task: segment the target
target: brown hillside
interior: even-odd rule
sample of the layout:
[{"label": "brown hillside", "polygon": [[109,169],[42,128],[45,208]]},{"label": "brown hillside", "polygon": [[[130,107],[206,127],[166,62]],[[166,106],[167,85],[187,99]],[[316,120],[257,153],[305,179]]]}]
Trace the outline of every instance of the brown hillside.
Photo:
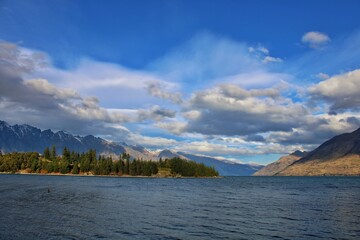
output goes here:
[{"label": "brown hillside", "polygon": [[253,176],[272,176],[277,174],[282,171],[287,167],[300,159],[302,157],[294,155],[290,154],[291,155],[284,156],[275,162],[272,163],[266,166],[253,174]]},{"label": "brown hillside", "polygon": [[339,175],[352,176],[356,176],[360,175],[360,155],[354,154],[353,155],[349,155],[339,158],[324,161],[323,159],[319,160],[303,161],[298,161],[285,169],[276,175],[283,176],[335,176]]}]

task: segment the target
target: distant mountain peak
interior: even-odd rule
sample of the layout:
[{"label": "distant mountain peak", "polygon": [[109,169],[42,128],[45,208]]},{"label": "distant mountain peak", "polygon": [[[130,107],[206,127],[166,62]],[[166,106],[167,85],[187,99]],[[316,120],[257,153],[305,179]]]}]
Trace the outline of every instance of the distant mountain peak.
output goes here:
[{"label": "distant mountain peak", "polygon": [[307,155],[309,153],[305,151],[296,150],[296,151],[290,154],[291,155],[298,156],[299,157],[303,157]]},{"label": "distant mountain peak", "polygon": [[159,151],[158,157],[161,158],[170,158],[179,157],[181,158],[182,156],[177,153],[173,151],[168,149],[166,149],[162,150],[160,153]]},{"label": "distant mountain peak", "polygon": [[1,125],[6,126],[10,126],[7,122],[0,120],[0,127]]}]

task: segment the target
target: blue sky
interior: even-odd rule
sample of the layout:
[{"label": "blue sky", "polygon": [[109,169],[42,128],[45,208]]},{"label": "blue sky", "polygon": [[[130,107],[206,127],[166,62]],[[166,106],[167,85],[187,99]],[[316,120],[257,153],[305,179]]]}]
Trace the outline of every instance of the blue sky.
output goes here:
[{"label": "blue sky", "polygon": [[42,0],[16,1],[0,1],[1,77],[0,104],[1,118],[11,123],[28,123],[43,129],[66,130],[75,134],[94,134],[113,141],[123,141],[133,144],[140,144],[152,149],[161,149],[165,148],[245,162],[267,163],[296,149],[309,150],[328,138],[343,132],[355,130],[360,124],[360,99],[358,92],[360,88],[360,30],[359,1],[130,1],[48,1]]}]

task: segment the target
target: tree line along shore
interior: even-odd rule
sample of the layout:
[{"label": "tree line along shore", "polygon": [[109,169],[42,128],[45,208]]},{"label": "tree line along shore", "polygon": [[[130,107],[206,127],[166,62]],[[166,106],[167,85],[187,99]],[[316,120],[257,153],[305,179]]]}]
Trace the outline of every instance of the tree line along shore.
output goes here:
[{"label": "tree line along shore", "polygon": [[159,161],[154,161],[138,159],[132,159],[130,155],[126,153],[121,154],[118,160],[113,160],[111,156],[97,155],[95,150],[90,149],[89,151],[82,153],[70,151],[65,147],[61,155],[57,155],[55,146],[45,148],[43,156],[37,152],[15,152],[2,154],[0,150],[0,172],[13,173],[28,173],[51,174],[96,175],[129,176],[180,177],[215,177],[219,176],[218,172],[212,167],[205,166],[204,164],[179,158],[163,159],[160,158]]}]

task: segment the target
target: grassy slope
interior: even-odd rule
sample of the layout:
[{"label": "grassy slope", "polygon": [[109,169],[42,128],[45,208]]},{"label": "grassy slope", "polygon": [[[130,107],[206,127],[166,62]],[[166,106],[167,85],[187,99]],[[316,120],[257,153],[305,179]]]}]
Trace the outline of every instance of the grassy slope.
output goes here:
[{"label": "grassy slope", "polygon": [[360,176],[360,155],[353,154],[343,157],[335,159],[325,160],[327,161],[321,160],[314,160],[303,162],[296,162],[285,169],[276,175],[283,176],[322,176],[326,175],[333,176],[339,175],[356,176]]}]

